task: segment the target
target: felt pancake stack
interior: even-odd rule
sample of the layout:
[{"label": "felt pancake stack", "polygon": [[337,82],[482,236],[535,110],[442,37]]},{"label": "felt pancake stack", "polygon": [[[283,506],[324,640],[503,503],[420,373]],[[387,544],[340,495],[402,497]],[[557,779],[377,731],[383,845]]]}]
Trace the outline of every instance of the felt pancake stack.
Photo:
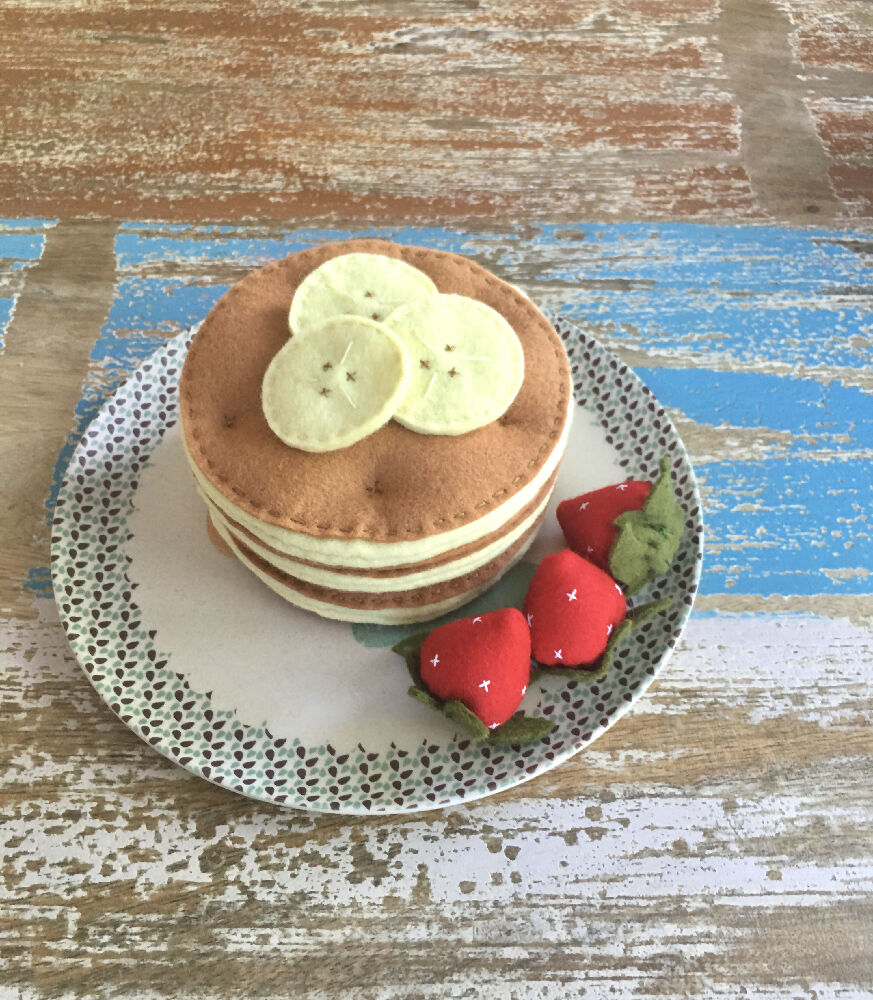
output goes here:
[{"label": "felt pancake stack", "polygon": [[327,617],[349,621],[394,624],[429,620],[464,604],[493,585],[527,551],[544,514],[567,439],[573,404],[569,365],[559,336],[528,298],[475,263],[458,255],[378,240],[356,240],[304,250],[251,273],[223,295],[195,334],[182,374],[180,388],[183,439],[192,472],[208,509],[210,532],[273,591],[295,605]]}]

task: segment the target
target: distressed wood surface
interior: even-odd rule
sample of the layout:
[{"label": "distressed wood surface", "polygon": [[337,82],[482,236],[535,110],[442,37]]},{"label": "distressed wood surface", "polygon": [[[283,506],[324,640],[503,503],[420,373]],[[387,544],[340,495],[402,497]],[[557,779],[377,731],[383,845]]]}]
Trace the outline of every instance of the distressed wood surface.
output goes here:
[{"label": "distressed wood surface", "polygon": [[295,4],[263,0],[239,6],[198,0],[21,2],[0,5],[0,105],[4,110],[4,149],[0,159],[0,214],[175,219],[498,219],[782,219],[804,223],[867,218],[873,210],[873,167],[862,135],[870,135],[873,70],[873,18],[863,0],[413,0],[372,3],[326,0]]},{"label": "distressed wood surface", "polygon": [[[873,331],[870,272],[873,210],[873,24],[868,5],[854,0],[617,0],[605,3],[376,2],[130,3],[25,1],[0,7],[0,403],[0,999],[290,996],[318,1000],[461,997],[873,998],[873,472]],[[48,518],[70,450],[107,395],[156,346],[199,318],[234,280],[265,261],[307,244],[367,231],[471,255],[554,310],[586,324],[654,389],[683,434],[704,491],[707,548],[700,594],[684,640],[644,699],[603,737],[553,772],[482,802],[410,817],[348,818],[279,811],[224,792],[167,763],[122,726],[94,693],[64,642],[48,579]]]},{"label": "distressed wood surface", "polygon": [[47,574],[46,516],[71,446],[114,385],[155,346],[201,316],[239,274],[294,247],[344,231],[28,221],[5,226],[6,285],[14,302],[0,362],[4,423],[3,639],[0,643],[0,703],[3,713],[0,911],[0,987],[15,996],[237,996],[374,997],[627,995],[733,997],[740,983],[750,996],[871,997],[873,906],[871,671],[873,652],[870,508],[873,429],[868,264],[873,241],[859,233],[665,224],[542,226],[502,233],[432,227],[389,234],[470,254],[565,314],[590,325],[651,384],[683,430],[706,496],[707,556],[698,604],[684,640],[646,698],[604,737],[555,771],[482,803],[406,818],[352,819],[285,813],[229,795],[171,766],[138,741],[97,699],[68,650],[55,616]]}]

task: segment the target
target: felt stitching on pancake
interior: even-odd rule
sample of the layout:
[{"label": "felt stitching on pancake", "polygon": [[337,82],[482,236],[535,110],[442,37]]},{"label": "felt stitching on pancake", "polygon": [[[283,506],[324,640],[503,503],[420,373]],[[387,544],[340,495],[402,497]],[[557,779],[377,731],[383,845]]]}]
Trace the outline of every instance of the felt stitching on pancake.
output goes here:
[{"label": "felt stitching on pancake", "polygon": [[[373,240],[354,240],[293,254],[238,281],[203,322],[186,361],[181,380],[183,440],[196,483],[228,536],[231,549],[260,579],[290,601],[330,617],[373,622],[417,621],[452,609],[495,582],[519,543],[517,527],[551,492],[574,408],[569,367],[561,340],[532,303],[478,265],[456,255]],[[260,407],[260,385],[270,361],[292,338],[287,323],[294,289],[323,262],[345,254],[373,252],[417,265],[441,295],[451,294],[483,303],[506,321],[524,353],[523,377],[505,415],[476,429],[452,435],[415,433],[391,419],[366,437],[338,450],[315,453],[288,446],[273,434]],[[452,383],[462,384],[464,359],[492,359],[492,350],[447,337],[444,344],[458,348],[444,367]],[[293,571],[284,583],[269,574],[277,569],[273,561],[286,567],[310,566],[305,575],[335,583],[317,594],[292,589]],[[431,581],[413,606],[402,577]],[[473,573],[458,574],[487,545],[494,558]],[[355,359],[355,381],[323,383],[356,391],[361,377],[360,361]],[[361,590],[368,576],[380,582],[378,599]],[[350,288],[361,309],[373,299]],[[254,549],[247,558],[240,547],[248,535]],[[234,419],[230,429],[223,418],[230,412]]]}]

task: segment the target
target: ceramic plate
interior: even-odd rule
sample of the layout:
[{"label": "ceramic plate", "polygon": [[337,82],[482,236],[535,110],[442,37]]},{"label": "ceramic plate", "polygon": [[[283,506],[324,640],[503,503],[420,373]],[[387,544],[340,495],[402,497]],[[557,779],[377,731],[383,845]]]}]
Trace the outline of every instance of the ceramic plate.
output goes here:
[{"label": "ceramic plate", "polygon": [[234,560],[219,554],[206,539],[205,512],[183,458],[177,418],[177,384],[192,332],[164,344],[108,401],[78,444],[60,491],[54,520],[52,566],[55,594],[70,643],[95,689],[120,720],[159,752],[195,774],[236,792],[282,806],[352,814],[413,812],[475,799],[525,781],[559,764],[617,722],[650,683],[681,635],[699,579],[702,544],[700,505],[694,476],[680,439],[659,403],[633,373],[576,325],[556,321],[570,355],[578,406],[552,507],[528,557],[487,594],[450,617],[520,604],[534,566],[544,554],[563,546],[553,512],[557,500],[629,477],[653,479],[662,455],[671,456],[674,484],[686,514],[686,531],[671,573],[638,596],[640,602],[668,596],[670,605],[625,640],[608,675],[594,684],[548,676],[531,683],[521,709],[557,722],[553,735],[526,747],[499,748],[467,739],[445,718],[408,697],[406,665],[389,647],[421,627],[356,626],[324,620],[285,604]]}]

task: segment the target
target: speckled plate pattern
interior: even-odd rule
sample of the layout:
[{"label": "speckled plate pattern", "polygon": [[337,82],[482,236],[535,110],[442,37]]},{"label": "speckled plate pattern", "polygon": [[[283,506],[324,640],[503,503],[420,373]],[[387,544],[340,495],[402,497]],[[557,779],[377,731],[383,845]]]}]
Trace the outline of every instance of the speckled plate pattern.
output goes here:
[{"label": "speckled plate pattern", "polygon": [[[59,494],[53,525],[52,574],[57,604],[70,644],[94,688],[119,719],[157,751],[194,774],[230,790],[281,806],[351,814],[412,812],[472,800],[518,784],[559,764],[616,723],[647,688],[678,640],[691,609],[701,569],[702,539],[701,508],[694,475],[680,438],[657,400],[634,374],[578,326],[558,319],[556,325],[570,356],[577,402],[600,426],[626,478],[655,478],[660,457],[671,455],[674,486],[686,514],[686,529],[671,574],[644,590],[639,602],[668,597],[671,604],[624,640],[609,675],[592,684],[549,676],[531,684],[523,710],[552,718],[558,726],[551,736],[526,747],[497,748],[453,734],[447,722],[436,738],[425,728],[421,740],[409,738],[409,725],[403,728],[404,737],[377,748],[354,741],[354,733],[333,731],[330,717],[323,720],[323,738],[304,742],[288,733],[280,736],[214,703],[208,690],[194,690],[186,661],[163,643],[159,625],[142,613],[130,575],[131,514],[142,474],[167,432],[177,423],[177,383],[192,333],[183,334],[162,347],[110,398],[77,445]],[[399,663],[396,683],[405,687],[409,679]],[[427,711],[408,698],[410,712]],[[386,718],[382,726],[390,733],[393,720]]]}]

